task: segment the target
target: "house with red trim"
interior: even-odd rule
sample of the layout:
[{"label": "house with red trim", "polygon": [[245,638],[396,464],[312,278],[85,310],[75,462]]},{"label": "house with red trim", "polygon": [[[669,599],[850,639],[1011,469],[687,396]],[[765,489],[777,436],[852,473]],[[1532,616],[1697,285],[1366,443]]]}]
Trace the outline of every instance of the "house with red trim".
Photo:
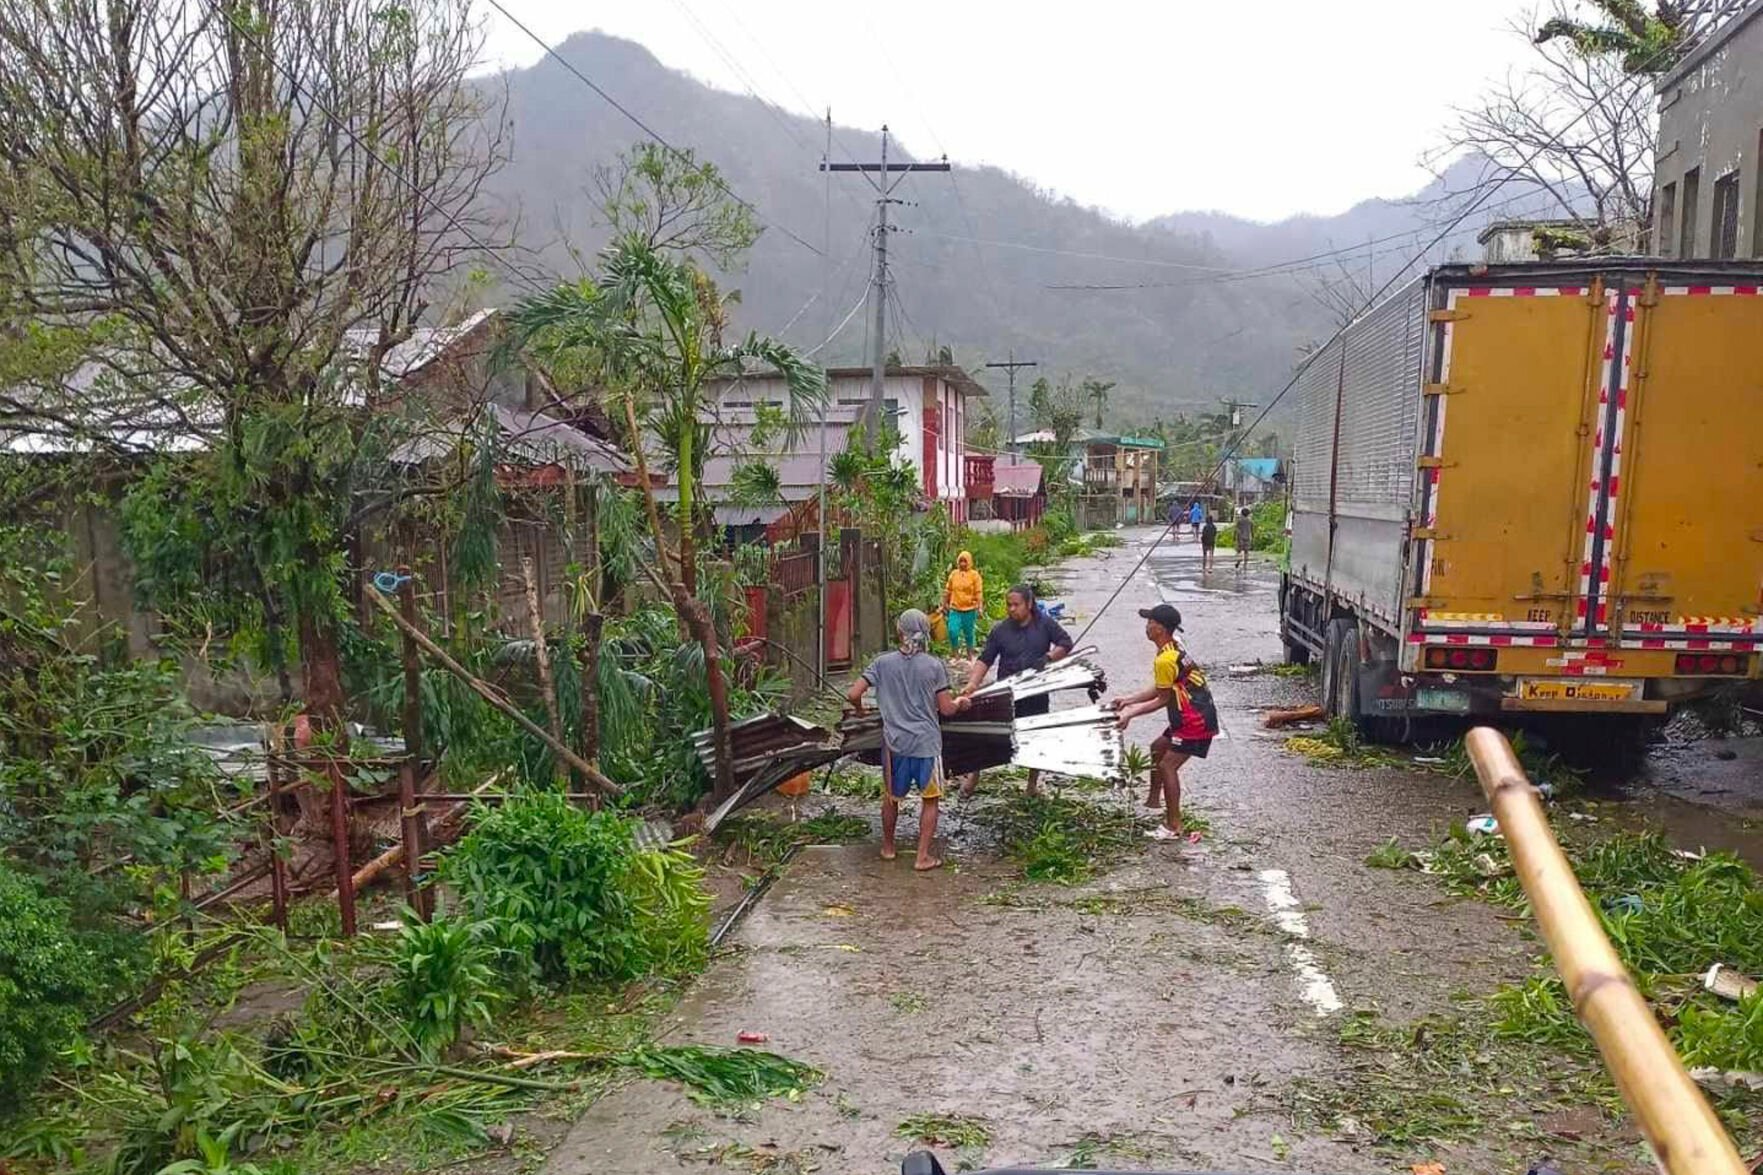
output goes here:
[{"label": "house with red trim", "polygon": [[[824,431],[818,418],[792,438],[768,437],[764,445],[753,444],[754,427],[766,411],[789,411],[788,391],[781,376],[761,372],[710,384],[705,419],[711,430],[711,451],[704,464],[703,493],[714,506],[717,522],[729,526],[763,524],[770,527],[788,517],[810,530],[822,474],[833,457],[845,449],[853,424],[871,396],[870,368],[830,368]],[[985,389],[958,365],[939,365],[889,367],[884,377],[884,414],[898,437],[894,461],[914,468],[925,505],[943,504],[957,523],[969,518],[966,441],[971,398],[985,395]],[[738,506],[731,501],[734,469],[753,462],[776,469],[782,501],[762,506]]]}]

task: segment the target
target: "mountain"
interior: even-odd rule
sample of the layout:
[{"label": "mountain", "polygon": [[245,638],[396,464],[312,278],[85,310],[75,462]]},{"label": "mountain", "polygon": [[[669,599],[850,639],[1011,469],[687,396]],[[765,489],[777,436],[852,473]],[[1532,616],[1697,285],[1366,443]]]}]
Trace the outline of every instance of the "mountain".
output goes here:
[{"label": "mountain", "polygon": [[[889,247],[900,313],[889,305],[889,343],[910,360],[944,344],[997,393],[993,405],[1003,414],[1003,380],[980,365],[1010,353],[1040,362],[1039,374],[1116,380],[1107,415],[1119,426],[1215,405],[1220,395],[1263,400],[1284,384],[1304,347],[1330,334],[1337,314],[1317,292],[1321,281],[1345,281],[1333,257],[1294,272],[1252,277],[1235,272],[1362,242],[1424,221],[1422,204],[1373,200],[1339,216],[1260,225],[1216,213],[1181,213],[1138,227],[1045,191],[997,168],[961,166],[953,174],[913,173],[900,186]],[[862,175],[820,173],[827,127],[668,69],[635,42],[584,32],[558,45],[558,54],[673,144],[717,163],[731,189],[756,207],[767,226],[742,272],[722,276],[726,286],[740,290],[735,326],[779,334],[805,349],[819,345],[849,313],[845,328],[820,352],[832,363],[865,362],[870,313],[860,305],[871,264],[869,233],[874,194]],[[487,80],[486,92],[506,119],[509,161],[488,188],[517,226],[517,238],[550,273],[573,276],[605,239],[597,223],[593,172],[645,135],[555,59]],[[879,133],[835,126],[833,160],[878,158]],[[1364,273],[1363,256],[1345,261],[1350,274]],[[890,158],[912,157],[894,140]],[[1076,289],[1072,286],[1131,286],[1148,288]],[[1019,419],[1027,418],[1019,377]]]}]

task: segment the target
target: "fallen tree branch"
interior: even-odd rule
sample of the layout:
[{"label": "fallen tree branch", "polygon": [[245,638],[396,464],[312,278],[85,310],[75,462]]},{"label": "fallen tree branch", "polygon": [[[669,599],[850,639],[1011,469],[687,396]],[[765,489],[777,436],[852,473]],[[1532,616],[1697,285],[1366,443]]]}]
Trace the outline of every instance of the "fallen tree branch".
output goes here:
[{"label": "fallen tree branch", "polygon": [[598,789],[612,795],[621,795],[623,789],[530,719],[489,685],[466,669],[420,629],[406,621],[379,591],[370,587],[366,594],[397,627],[408,635],[444,668],[458,678],[493,707],[514,721],[525,731],[542,742]]},{"label": "fallen tree branch", "polygon": [[[357,892],[403,861],[404,845],[400,842],[366,863],[353,873],[353,885]],[[458,803],[429,826],[429,837],[432,843],[439,844],[462,823],[470,807],[464,803]],[[506,772],[500,772],[474,789],[470,795],[475,798],[495,786]]]}]

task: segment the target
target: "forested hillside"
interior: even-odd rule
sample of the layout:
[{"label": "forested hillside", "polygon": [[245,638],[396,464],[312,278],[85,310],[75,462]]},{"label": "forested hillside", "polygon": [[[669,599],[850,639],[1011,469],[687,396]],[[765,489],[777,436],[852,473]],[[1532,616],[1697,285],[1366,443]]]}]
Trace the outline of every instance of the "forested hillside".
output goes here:
[{"label": "forested hillside", "polygon": [[[1409,234],[1371,246],[1370,270],[1380,283],[1408,255],[1437,204],[1373,201],[1339,216],[1261,225],[1214,213],[1176,214],[1144,226],[1129,225],[1046,192],[997,168],[958,168],[953,174],[913,174],[901,187],[891,245],[901,314],[891,313],[890,346],[915,359],[935,342],[972,367],[1010,351],[1042,362],[1041,372],[1116,380],[1107,415],[1118,421],[1140,421],[1212,403],[1222,394],[1254,399],[1280,387],[1305,346],[1332,330],[1336,313],[1319,284],[1366,280],[1365,240]],[[818,171],[827,140],[825,124],[786,114],[751,97],[717,90],[665,67],[635,43],[590,32],[567,39],[558,52],[670,142],[716,162],[733,189],[760,209],[768,226],[743,272],[727,277],[741,293],[738,324],[777,332],[805,348],[819,344],[862,298],[869,269],[873,194],[862,176]],[[588,254],[600,244],[593,173],[643,134],[555,59],[490,82],[506,103],[512,160],[494,181],[493,194],[517,220],[519,240],[554,272],[575,273],[571,248]],[[879,131],[834,127],[832,159],[874,160],[880,150]],[[834,362],[859,361],[866,351],[869,315],[859,310],[826,350]],[[1329,257],[1264,276],[1239,273],[1341,247],[1352,251],[1343,264]],[[894,144],[895,157],[924,157],[923,144]]]}]

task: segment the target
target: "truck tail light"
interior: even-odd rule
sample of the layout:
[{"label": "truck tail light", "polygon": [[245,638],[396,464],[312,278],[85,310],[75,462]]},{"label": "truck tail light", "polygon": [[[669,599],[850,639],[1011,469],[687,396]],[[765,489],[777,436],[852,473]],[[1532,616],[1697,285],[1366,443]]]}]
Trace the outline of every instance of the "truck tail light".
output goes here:
[{"label": "truck tail light", "polygon": [[1451,671],[1491,672],[1495,669],[1497,662],[1496,650],[1485,647],[1448,647],[1434,646],[1426,648],[1424,662],[1426,668]]},{"label": "truck tail light", "polygon": [[1693,675],[1738,676],[1746,671],[1748,664],[1748,656],[1734,653],[1679,653],[1675,659],[1675,671],[1679,674]]}]

